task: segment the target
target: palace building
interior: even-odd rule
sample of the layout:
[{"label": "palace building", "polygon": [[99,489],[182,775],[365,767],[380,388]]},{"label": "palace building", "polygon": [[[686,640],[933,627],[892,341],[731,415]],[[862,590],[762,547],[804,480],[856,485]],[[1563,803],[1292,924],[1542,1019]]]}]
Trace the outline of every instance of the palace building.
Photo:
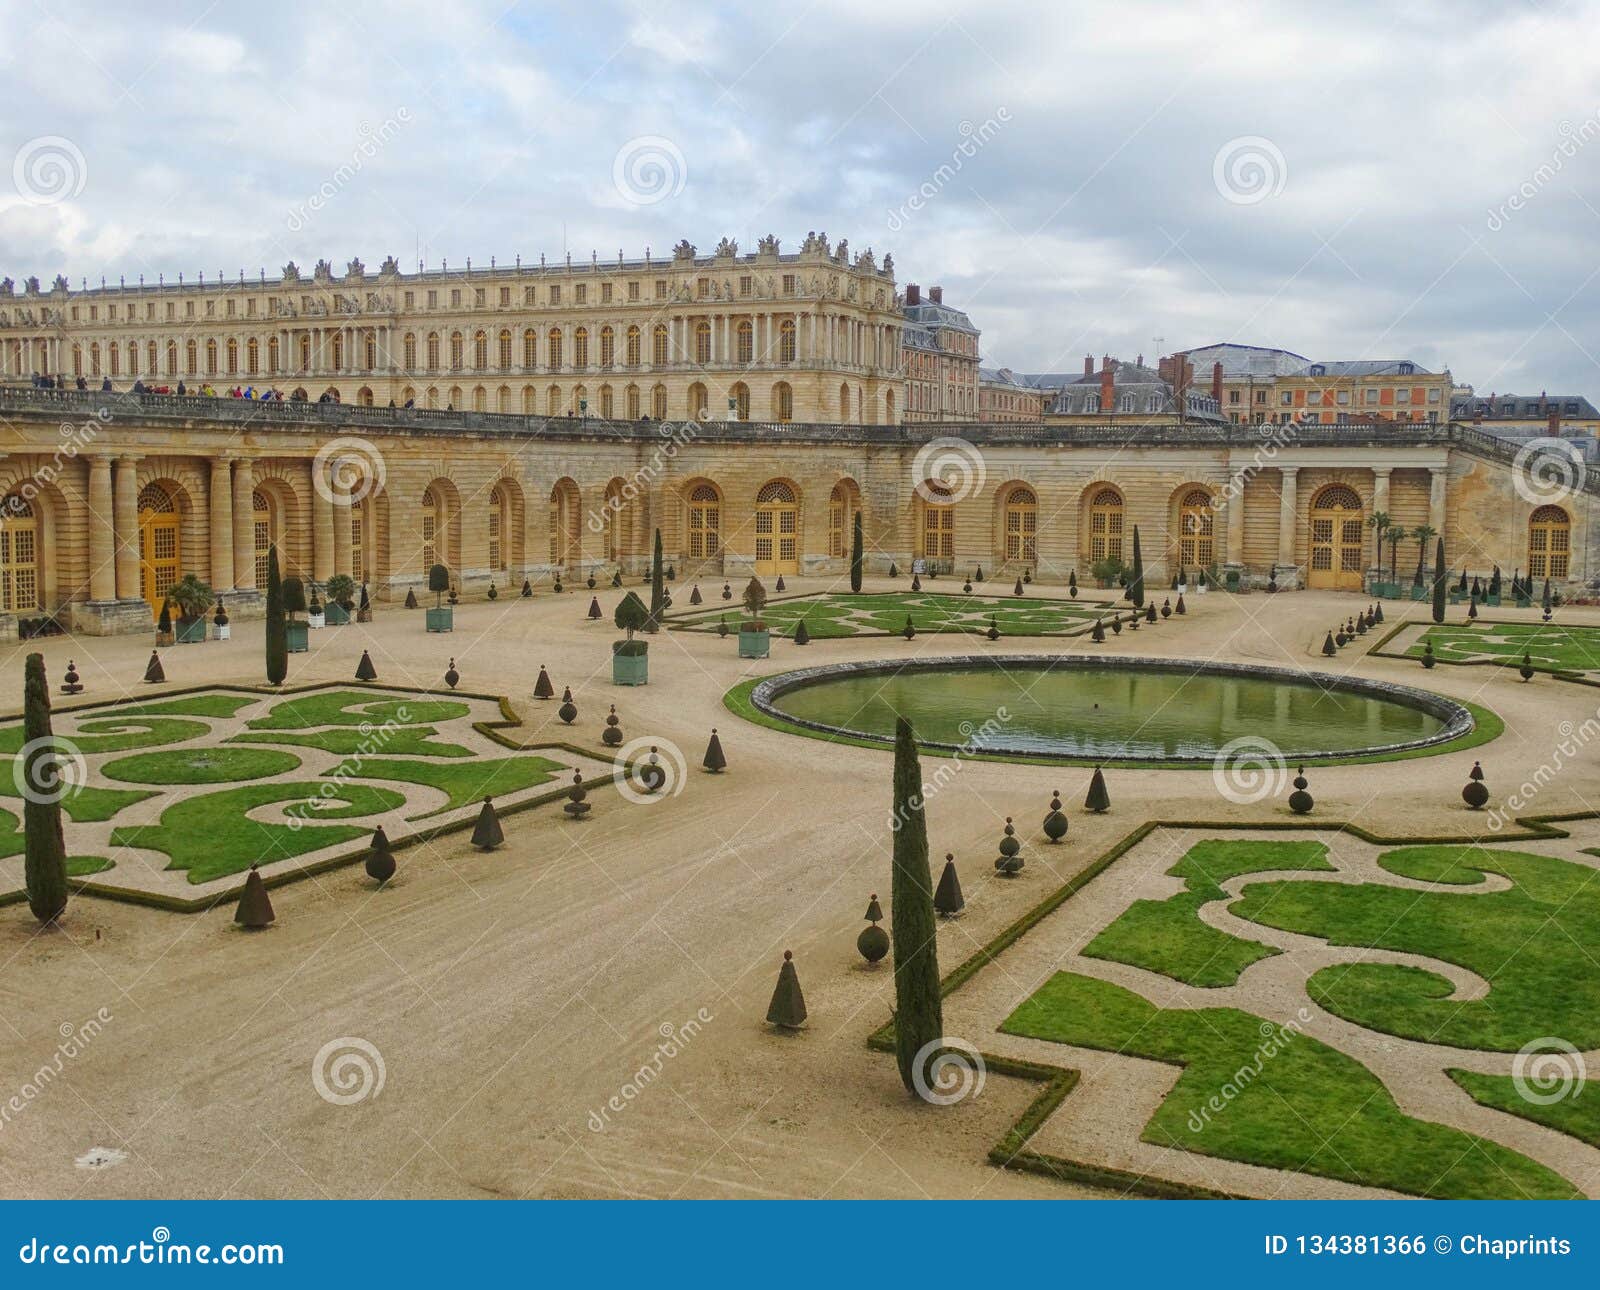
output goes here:
[{"label": "palace building", "polygon": [[[1600,481],[1579,472],[1565,491],[1519,476],[1518,444],[1454,422],[1256,425],[1226,421],[894,424],[676,419],[660,422],[474,410],[58,390],[0,386],[0,631],[43,617],[85,634],[148,630],[172,582],[191,572],[221,593],[232,615],[259,613],[268,547],[277,546],[286,572],[319,581],[347,572],[383,603],[425,586],[429,566],[442,563],[465,596],[568,576],[644,570],[656,528],[681,579],[730,580],[783,573],[845,574],[854,514],[861,513],[870,570],[981,567],[1004,581],[1029,570],[1037,584],[1093,586],[1096,563],[1130,559],[1135,525],[1151,579],[1204,567],[1217,583],[1362,590],[1364,576],[1389,564],[1368,521],[1380,511],[1409,533],[1424,525],[1442,535],[1452,571],[1521,570],[1571,591],[1600,574],[1590,514]],[[1419,544],[1408,536],[1398,550],[1402,583],[1416,565]],[[881,270],[839,266],[861,289],[881,280]],[[808,344],[839,330],[831,323],[802,329]],[[838,317],[848,302],[830,297],[816,316]],[[872,305],[848,329],[870,333]],[[862,399],[874,396],[863,367]]]}]

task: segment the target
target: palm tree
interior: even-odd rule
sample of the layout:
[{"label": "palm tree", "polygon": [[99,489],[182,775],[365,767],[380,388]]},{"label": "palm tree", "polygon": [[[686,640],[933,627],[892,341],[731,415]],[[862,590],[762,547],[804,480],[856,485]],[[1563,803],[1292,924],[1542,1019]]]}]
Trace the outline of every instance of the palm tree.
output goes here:
[{"label": "palm tree", "polygon": [[1414,587],[1420,587],[1424,585],[1424,571],[1427,543],[1437,536],[1437,531],[1427,524],[1421,524],[1412,529],[1409,536],[1419,542],[1419,556],[1417,569],[1414,579]]},{"label": "palm tree", "polygon": [[1367,518],[1366,525],[1375,532],[1376,562],[1381,574],[1382,556],[1382,548],[1386,537],[1391,527],[1391,518],[1386,511],[1376,510]]}]

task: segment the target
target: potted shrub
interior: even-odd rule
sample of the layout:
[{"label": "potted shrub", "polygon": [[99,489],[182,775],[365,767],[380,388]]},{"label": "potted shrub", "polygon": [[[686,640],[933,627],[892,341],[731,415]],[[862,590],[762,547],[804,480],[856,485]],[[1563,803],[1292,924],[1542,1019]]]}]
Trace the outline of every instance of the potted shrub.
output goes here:
[{"label": "potted shrub", "polygon": [[286,647],[288,652],[306,652],[308,648],[308,624],[294,616],[308,610],[303,581],[294,575],[284,579],[282,583],[283,608],[286,615],[285,630]]},{"label": "potted shrub", "polygon": [[1206,594],[1209,588],[1209,583],[1210,579],[1206,570],[1202,568],[1198,571],[1195,589],[1196,594]]},{"label": "potted shrub", "polygon": [[347,625],[350,621],[355,605],[354,599],[356,590],[354,579],[344,574],[336,574],[328,579],[326,584],[327,602],[325,609],[326,622],[330,625]]},{"label": "potted shrub", "polygon": [[648,683],[648,641],[635,638],[635,633],[644,629],[650,620],[649,610],[635,592],[629,590],[614,611],[614,621],[617,627],[625,632],[625,640],[613,641],[613,683],[617,685],[643,685]]},{"label": "potted shrub", "polygon": [[1227,568],[1225,576],[1225,587],[1230,592],[1236,593],[1240,590],[1241,580],[1241,571],[1237,568]]},{"label": "potted shrub", "polygon": [[435,594],[436,601],[435,606],[426,610],[426,631],[431,632],[453,632],[453,607],[440,604],[443,593],[451,590],[448,570],[441,564],[435,564],[430,569],[428,575],[428,589]]},{"label": "potted shrub", "polygon": [[1091,574],[1096,578],[1098,586],[1103,589],[1110,589],[1124,575],[1124,567],[1120,558],[1108,556],[1091,564]]},{"label": "potted shrub", "polygon": [[170,588],[168,595],[171,602],[179,607],[180,613],[176,626],[176,643],[204,643],[207,633],[206,614],[216,598],[210,587],[190,572],[185,575]]},{"label": "potted shrub", "polygon": [[319,597],[316,584],[313,580],[309,585],[310,597],[307,609],[308,626],[312,629],[322,629],[326,624],[325,606]]},{"label": "potted shrub", "polygon": [[768,657],[770,648],[770,635],[762,615],[767,599],[766,590],[758,578],[752,577],[746,587],[742,598],[747,617],[740,623],[739,638],[739,658],[758,659]]}]

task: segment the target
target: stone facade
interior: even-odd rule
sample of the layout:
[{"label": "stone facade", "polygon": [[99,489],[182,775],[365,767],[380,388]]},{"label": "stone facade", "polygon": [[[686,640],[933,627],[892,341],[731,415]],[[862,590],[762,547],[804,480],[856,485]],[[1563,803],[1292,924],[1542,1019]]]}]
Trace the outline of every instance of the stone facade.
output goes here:
[{"label": "stone facade", "polygon": [[[1269,438],[1257,426],[1205,425],[747,426],[723,421],[650,423],[1,388],[6,611],[14,618],[44,613],[86,633],[147,629],[164,585],[190,571],[223,592],[232,613],[257,613],[266,544],[277,545],[285,571],[320,581],[348,572],[384,601],[424,587],[429,564],[443,563],[466,596],[523,582],[645,568],[655,527],[681,578],[734,579],[761,572],[844,573],[853,514],[861,510],[870,569],[910,568],[917,559],[961,572],[977,565],[1006,580],[1028,568],[1039,583],[1092,582],[1096,559],[1130,556],[1135,524],[1151,579],[1205,565],[1219,582],[1235,570],[1245,583],[1359,587],[1380,560],[1366,518],[1379,509],[1409,529],[1425,523],[1443,535],[1453,572],[1528,571],[1537,517],[1542,552],[1563,548],[1565,566],[1549,568],[1558,585],[1586,584],[1600,569],[1589,521],[1590,481],[1565,498],[1528,498],[1513,472],[1514,445],[1459,425],[1292,426]],[[1416,542],[1400,546],[1401,581],[1416,564]]]}]

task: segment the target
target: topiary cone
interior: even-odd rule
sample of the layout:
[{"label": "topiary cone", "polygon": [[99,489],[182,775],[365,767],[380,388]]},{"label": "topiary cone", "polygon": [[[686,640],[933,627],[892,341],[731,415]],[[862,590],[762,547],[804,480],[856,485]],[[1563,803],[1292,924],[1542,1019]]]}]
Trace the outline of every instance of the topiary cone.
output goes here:
[{"label": "topiary cone", "polygon": [[807,1012],[791,951],[786,950],[778,981],[771,999],[766,1018],[769,1023],[784,1029],[799,1029],[807,1019]]},{"label": "topiary cone", "polygon": [[1146,606],[1145,621],[1154,625],[1158,620],[1158,611],[1152,599]]},{"label": "topiary cone", "polygon": [[375,829],[369,853],[365,863],[366,873],[381,885],[393,877],[398,866],[384,828],[380,826]]},{"label": "topiary cone", "polygon": [[375,681],[377,677],[375,666],[371,660],[369,651],[364,650],[355,673],[355,680],[366,682]]},{"label": "topiary cone", "polygon": [[153,649],[144,674],[144,681],[148,683],[164,683],[166,679],[164,670],[157,650]]},{"label": "topiary cone", "polygon": [[1325,637],[1325,641],[1322,647],[1322,655],[1330,657],[1336,655],[1337,649],[1334,640],[1333,634],[1330,630]]},{"label": "topiary cone", "polygon": [[703,768],[712,773],[720,773],[726,768],[727,764],[716,728],[713,728],[702,762]]},{"label": "topiary cone", "polygon": [[1110,802],[1102,769],[1097,766],[1093,773],[1085,801],[1085,809],[1095,813],[1104,813],[1109,810]]},{"label": "topiary cone", "polygon": [[554,690],[545,667],[541,665],[533,692],[533,698],[537,700],[548,700],[554,698]]},{"label": "topiary cone", "polygon": [[404,602],[405,609],[414,609],[418,607],[418,601],[413,587],[408,589]]},{"label": "topiary cone", "polygon": [[602,618],[603,616],[597,597],[592,597],[590,606],[587,612],[587,618],[591,620],[597,620]]},{"label": "topiary cone", "polygon": [[1186,615],[1186,609],[1184,595],[1180,592],[1174,607],[1174,612],[1179,615]]},{"label": "topiary cone", "polygon": [[914,592],[921,592],[921,582],[920,575],[914,572],[910,589]]},{"label": "topiary cone", "polygon": [[872,893],[865,917],[870,923],[858,936],[857,947],[863,958],[870,964],[876,964],[886,956],[890,948],[890,940],[887,932],[876,924],[884,917],[876,893]]},{"label": "topiary cone", "polygon": [[964,909],[964,899],[953,858],[953,853],[947,853],[946,862],[933,897],[933,906],[939,915],[948,918],[958,916]]},{"label": "topiary cone", "polygon": [[704,602],[697,583],[692,585],[689,601],[690,605],[699,605]]},{"label": "topiary cone", "polygon": [[264,929],[275,921],[275,914],[265,885],[255,864],[252,864],[237,906],[234,921],[240,927],[251,930]]},{"label": "topiary cone", "polygon": [[490,851],[504,842],[504,834],[490,797],[486,796],[475,824],[471,838],[471,844],[482,851]]},{"label": "topiary cone", "polygon": [[782,574],[778,574],[775,585],[775,590],[780,593],[786,591],[786,586]]},{"label": "topiary cone", "polygon": [[1308,814],[1312,809],[1314,804],[1311,795],[1307,792],[1308,782],[1304,775],[1304,767],[1299,767],[1293,782],[1294,791],[1290,795],[1288,801],[1291,811],[1297,814]]},{"label": "topiary cone", "polygon": [[1106,639],[1105,630],[1101,620],[1097,618],[1091,633],[1091,640],[1096,643],[1104,643]]},{"label": "topiary cone", "polygon": [[1022,597],[1024,594],[1022,578],[1018,577],[1015,582],[1013,590],[1014,597]]},{"label": "topiary cone", "polygon": [[521,590],[521,596],[524,598],[531,598],[533,594],[530,580],[525,577]]},{"label": "topiary cone", "polygon": [[60,760],[61,746],[55,742],[50,715],[50,702],[43,654],[30,652],[25,661],[24,719],[21,733],[25,742],[14,771],[17,790],[23,794],[24,885],[31,912],[42,924],[56,921],[65,910],[68,898],[68,873],[62,821],[61,794],[49,790],[65,787],[66,771]]},{"label": "topiary cone", "polygon": [[1069,830],[1069,823],[1061,808],[1061,801],[1059,791],[1054,791],[1048,811],[1043,823],[1043,829],[1049,841],[1053,843],[1059,843]]},{"label": "topiary cone", "polygon": [[808,645],[812,640],[806,624],[806,620],[802,617],[796,626],[793,636],[793,643],[798,646]]}]

